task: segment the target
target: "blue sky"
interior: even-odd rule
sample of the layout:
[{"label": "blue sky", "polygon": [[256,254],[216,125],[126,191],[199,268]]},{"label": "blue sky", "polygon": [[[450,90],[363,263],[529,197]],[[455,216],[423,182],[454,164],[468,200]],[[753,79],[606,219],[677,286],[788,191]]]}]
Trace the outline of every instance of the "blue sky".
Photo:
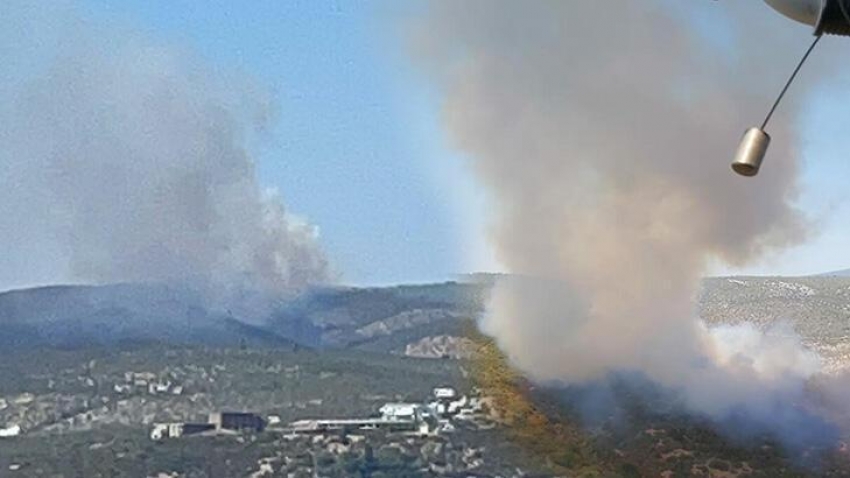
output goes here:
[{"label": "blue sky", "polygon": [[[438,122],[439,97],[410,63],[399,18],[411,9],[423,8],[420,2],[317,0],[259,0],[250,2],[175,0],[79,0],[79,12],[99,22],[124,23],[153,37],[195,52],[215,68],[241,71],[272,91],[279,110],[277,121],[256,152],[257,169],[261,185],[279,190],[290,210],[319,226],[324,246],[344,283],[379,284],[444,280],[457,273],[499,269],[485,242],[487,197],[465,168],[464,160],[448,148]],[[850,267],[850,197],[845,186],[850,166],[843,153],[850,145],[842,126],[848,124],[846,102],[850,78],[843,77],[822,85],[804,100],[805,110],[800,119],[805,163],[803,192],[799,204],[816,220],[818,233],[808,242],[741,270],[718,267],[716,273],[801,274]],[[718,39],[718,48],[724,48],[721,17],[701,16],[697,28]],[[801,48],[806,45],[805,28],[801,28]],[[755,110],[754,121],[763,113]]]},{"label": "blue sky", "polygon": [[[278,0],[251,1],[249,9],[241,2],[178,0],[84,0],[85,10],[111,21],[121,21],[201,53],[211,64],[240,69],[272,89],[280,106],[279,120],[256,160],[262,185],[279,189],[291,210],[319,225],[325,247],[345,282],[364,284],[440,280],[460,272],[500,269],[485,244],[486,198],[459,158],[447,147],[438,123],[439,99],[410,64],[397,15],[423,6],[418,2]],[[799,204],[815,220],[816,232],[807,243],[773,255],[744,269],[715,268],[717,273],[802,274],[850,267],[850,206],[845,184],[850,168],[842,153],[850,146],[841,126],[850,118],[838,98],[847,98],[847,81],[832,81],[804,99],[804,113],[800,119],[803,142],[804,170],[803,191]],[[723,19],[706,6],[693,12],[697,28],[718,39],[718,48],[724,48]],[[799,27],[803,46],[807,27]],[[815,81],[803,74],[799,81]]]},{"label": "blue sky", "polygon": [[[799,105],[800,111],[795,121],[799,134],[799,152],[802,164],[800,195],[796,205],[804,212],[811,222],[810,235],[803,243],[768,255],[758,262],[742,268],[731,268],[720,265],[712,268],[711,274],[794,275],[806,275],[850,268],[850,176],[850,161],[846,152],[850,149],[850,136],[845,132],[850,120],[850,110],[846,106],[850,100],[850,73],[846,69],[834,71],[826,77],[817,75],[818,71],[830,70],[824,66],[847,52],[847,40],[841,37],[827,36],[821,42],[795,81],[775,117],[794,114],[794,101]],[[698,32],[727,54],[734,55],[734,42],[729,39],[731,34],[722,10],[708,2],[684,5],[673,0],[672,4],[690,19]],[[787,53],[788,75],[812,39],[812,27],[793,22],[772,11],[765,5],[761,5],[770,28],[787,30],[799,36],[799,49]],[[785,77],[764,78],[765,88],[778,94]],[[765,105],[765,111],[753,111],[753,125],[757,124],[770,105]],[[764,167],[770,167],[769,153]],[[752,187],[759,187],[756,179]]]},{"label": "blue sky", "polygon": [[[396,29],[389,3],[309,0],[250,2],[250,8],[238,1],[84,0],[82,10],[100,21],[124,22],[157,38],[194,51],[215,67],[240,70],[271,90],[279,107],[278,119],[255,156],[261,185],[278,189],[290,210],[319,226],[323,243],[343,282],[365,284],[444,280],[455,274],[487,267],[486,250],[476,245],[477,228],[469,226],[475,208],[462,206],[479,200],[462,162],[443,146],[437,123],[437,100],[407,60],[403,36]],[[419,8],[411,1],[401,8]]]},{"label": "blue sky", "polygon": [[[850,268],[850,190],[847,186],[850,175],[850,162],[845,152],[850,148],[850,139],[844,131],[850,119],[845,107],[848,96],[847,88],[824,86],[807,96],[798,126],[801,130],[803,166],[800,197],[796,205],[806,213],[811,224],[809,237],[801,244],[768,255],[758,262],[742,268],[714,267],[711,275],[807,275],[846,269]],[[769,167],[769,155],[766,160],[765,167]]]}]

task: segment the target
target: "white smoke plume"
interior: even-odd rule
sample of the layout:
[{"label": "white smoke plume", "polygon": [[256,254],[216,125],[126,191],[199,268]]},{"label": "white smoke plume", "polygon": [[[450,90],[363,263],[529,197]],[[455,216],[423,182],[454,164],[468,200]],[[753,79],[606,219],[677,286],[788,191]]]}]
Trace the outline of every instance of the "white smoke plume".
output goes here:
[{"label": "white smoke plume", "polygon": [[[743,407],[753,413],[771,408],[778,397],[790,406],[803,392],[805,381],[820,370],[817,359],[782,334],[763,335],[747,328],[706,329],[697,318],[695,301],[702,277],[713,262],[743,265],[771,250],[798,243],[806,237],[807,221],[794,206],[800,161],[792,114],[814,76],[824,74],[825,66],[814,61],[769,129],[775,140],[761,175],[753,181],[735,176],[728,166],[742,131],[758,121],[812,37],[759,2],[683,2],[616,0],[432,1],[429,18],[415,36],[416,56],[444,93],[443,121],[452,143],[469,157],[477,176],[494,198],[495,222],[490,233],[499,260],[512,273],[541,280],[507,280],[497,284],[481,327],[495,338],[514,363],[536,380],[586,384],[618,371],[636,371],[683,394],[690,409],[720,417]],[[713,25],[691,15],[716,14]]]},{"label": "white smoke plume", "polygon": [[[250,152],[275,115],[272,96],[241,75],[212,68],[181,48],[159,43],[130,28],[103,25],[61,2],[41,8],[14,1],[0,6],[0,26],[4,31],[3,63],[12,66],[0,80],[0,248],[0,288],[59,282],[165,282],[186,284],[217,294],[248,290],[276,296],[329,280],[329,269],[314,227],[289,213],[277,193],[260,188]],[[36,59],[21,58],[31,53]]]}]

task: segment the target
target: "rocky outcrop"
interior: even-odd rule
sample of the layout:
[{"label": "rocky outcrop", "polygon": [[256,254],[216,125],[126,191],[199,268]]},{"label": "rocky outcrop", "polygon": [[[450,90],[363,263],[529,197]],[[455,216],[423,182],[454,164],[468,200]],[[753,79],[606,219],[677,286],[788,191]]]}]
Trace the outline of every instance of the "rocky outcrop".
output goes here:
[{"label": "rocky outcrop", "polygon": [[415,342],[407,345],[405,351],[405,355],[410,357],[425,358],[437,358],[468,359],[472,357],[475,349],[475,345],[469,338],[444,335],[427,337]]}]

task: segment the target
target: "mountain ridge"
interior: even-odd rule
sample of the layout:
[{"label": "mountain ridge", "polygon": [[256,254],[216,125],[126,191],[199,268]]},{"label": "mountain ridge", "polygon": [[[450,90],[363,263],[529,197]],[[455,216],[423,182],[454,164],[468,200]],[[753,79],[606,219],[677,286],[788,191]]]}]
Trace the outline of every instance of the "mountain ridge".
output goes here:
[{"label": "mountain ridge", "polygon": [[[291,300],[274,304],[264,316],[231,315],[230,310],[208,306],[199,294],[187,288],[154,284],[74,285],[48,286],[0,293],[0,325],[6,333],[0,334],[0,346],[115,344],[128,341],[157,341],[225,346],[256,345],[277,347],[346,348],[375,352],[404,354],[409,345],[440,336],[460,337],[469,333],[485,309],[486,299],[493,282],[504,276],[487,276],[494,280],[393,286],[380,288],[334,287],[315,288]],[[850,277],[830,275],[797,277],[726,276],[703,279],[699,303],[700,316],[708,325],[748,322],[760,328],[769,328],[778,321],[790,320],[802,338],[829,348],[839,338],[850,334],[850,303]]]}]

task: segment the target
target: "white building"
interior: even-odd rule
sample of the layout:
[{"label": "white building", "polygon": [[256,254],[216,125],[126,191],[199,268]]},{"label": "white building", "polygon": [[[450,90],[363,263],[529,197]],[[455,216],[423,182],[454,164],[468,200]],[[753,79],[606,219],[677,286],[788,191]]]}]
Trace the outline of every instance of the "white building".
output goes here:
[{"label": "white building", "polygon": [[155,423],[150,433],[150,438],[157,441],[167,438],[178,438],[187,435],[192,435],[214,431],[214,425],[206,423],[190,423],[172,422],[170,423]]},{"label": "white building", "polygon": [[176,438],[182,436],[183,432],[183,423],[155,423],[150,433],[150,438],[153,440],[160,440],[166,438]]},{"label": "white building", "polygon": [[148,385],[148,391],[151,395],[167,393],[171,390],[171,382],[169,381],[164,382],[158,381],[160,382],[150,382]]},{"label": "white building", "polygon": [[22,430],[19,425],[13,425],[5,428],[0,429],[0,437],[12,437],[20,435]]},{"label": "white building", "polygon": [[17,405],[26,405],[33,402],[35,400],[35,396],[32,393],[26,392],[14,398],[13,403]]},{"label": "white building", "polygon": [[420,405],[409,403],[387,403],[379,409],[383,419],[392,421],[397,420],[416,420]]},{"label": "white building", "polygon": [[433,394],[436,399],[441,400],[448,400],[456,398],[457,393],[455,389],[451,387],[438,387],[433,390]]}]

